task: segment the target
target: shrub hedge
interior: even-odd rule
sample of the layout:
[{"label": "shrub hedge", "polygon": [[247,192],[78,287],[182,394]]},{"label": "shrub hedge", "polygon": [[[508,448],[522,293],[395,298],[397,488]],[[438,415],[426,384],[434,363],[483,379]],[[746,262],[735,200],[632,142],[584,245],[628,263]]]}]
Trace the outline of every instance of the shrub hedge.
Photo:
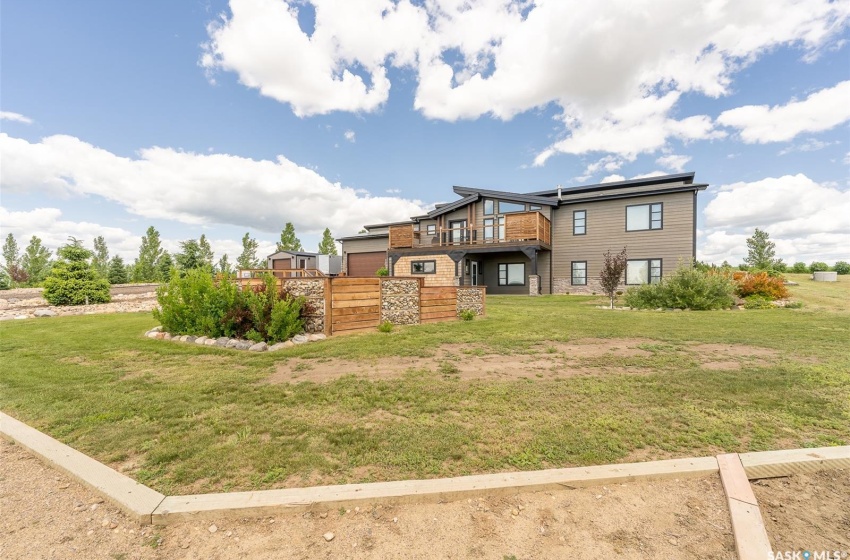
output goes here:
[{"label": "shrub hedge", "polygon": [[771,300],[781,299],[789,297],[789,292],[782,277],[772,275],[764,271],[753,274],[749,273],[736,272],[732,275],[736,283],[735,293],[742,298],[746,298],[753,295],[765,297]]},{"label": "shrub hedge", "polygon": [[682,264],[672,275],[655,284],[647,284],[631,288],[625,294],[625,304],[634,308],[667,308],[707,310],[728,308],[734,304],[733,294],[735,287],[732,279],[726,274],[717,271],[696,269]]},{"label": "shrub hedge", "polygon": [[304,330],[304,314],[308,311],[305,298],[294,297],[277,287],[276,280],[271,274],[265,276],[261,285],[241,290],[231,277],[221,277],[214,280],[209,271],[202,269],[185,271],[184,277],[173,270],[169,282],[159,287],[157,293],[159,308],[154,310],[154,316],[161,324],[164,330],[173,334],[215,337],[222,336],[244,338],[255,341],[282,342]]}]

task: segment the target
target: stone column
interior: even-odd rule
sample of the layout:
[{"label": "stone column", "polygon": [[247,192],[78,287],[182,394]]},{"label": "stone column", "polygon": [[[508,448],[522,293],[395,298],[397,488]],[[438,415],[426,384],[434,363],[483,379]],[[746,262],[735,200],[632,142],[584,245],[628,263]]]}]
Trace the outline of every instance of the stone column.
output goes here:
[{"label": "stone column", "polygon": [[540,295],[540,275],[529,275],[528,277],[529,291],[529,295],[536,296]]}]

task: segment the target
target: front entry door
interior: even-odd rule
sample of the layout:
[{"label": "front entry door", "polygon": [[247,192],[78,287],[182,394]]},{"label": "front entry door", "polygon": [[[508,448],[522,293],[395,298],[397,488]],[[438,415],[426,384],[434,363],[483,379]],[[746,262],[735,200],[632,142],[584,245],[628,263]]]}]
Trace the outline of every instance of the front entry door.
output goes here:
[{"label": "front entry door", "polygon": [[475,261],[471,261],[470,269],[471,283],[472,286],[477,286],[478,284],[479,266],[479,262]]}]

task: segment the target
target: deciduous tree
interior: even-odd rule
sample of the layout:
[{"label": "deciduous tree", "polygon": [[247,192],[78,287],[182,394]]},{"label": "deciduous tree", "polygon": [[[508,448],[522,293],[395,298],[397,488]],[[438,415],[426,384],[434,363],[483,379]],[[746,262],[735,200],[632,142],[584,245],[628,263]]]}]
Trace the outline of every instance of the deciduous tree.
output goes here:
[{"label": "deciduous tree", "polygon": [[604,293],[610,298],[611,307],[613,310],[614,304],[614,300],[617,289],[621,282],[622,277],[627,265],[627,252],[625,247],[619,254],[612,254],[610,250],[604,254],[603,268],[600,272],[600,283]]},{"label": "deciduous tree", "polygon": [[93,240],[94,252],[92,261],[93,265],[100,275],[106,278],[108,276],[109,266],[109,255],[107,245],[103,236],[98,236]]},{"label": "deciduous tree", "polygon": [[249,233],[246,233],[242,239],[242,243],[243,251],[237,259],[237,267],[241,269],[251,269],[258,268],[259,265],[256,254],[259,245],[258,241],[251,238]]},{"label": "deciduous tree", "polygon": [[52,253],[42,244],[42,240],[36,236],[32,236],[31,240],[25,250],[21,260],[21,265],[28,277],[27,283],[30,285],[36,285],[42,282],[47,276],[51,267],[51,262],[50,258]]},{"label": "deciduous tree", "polygon": [[146,231],[146,235],[142,237],[139,254],[133,267],[133,280],[136,282],[154,282],[158,280],[158,271],[156,265],[163,251],[161,247],[160,233],[151,225]]},{"label": "deciduous tree", "polygon": [[756,228],[753,236],[747,239],[748,255],[744,260],[746,264],[755,269],[764,270],[772,270],[782,261],[775,258],[775,243],[769,240],[769,234],[765,231]]}]

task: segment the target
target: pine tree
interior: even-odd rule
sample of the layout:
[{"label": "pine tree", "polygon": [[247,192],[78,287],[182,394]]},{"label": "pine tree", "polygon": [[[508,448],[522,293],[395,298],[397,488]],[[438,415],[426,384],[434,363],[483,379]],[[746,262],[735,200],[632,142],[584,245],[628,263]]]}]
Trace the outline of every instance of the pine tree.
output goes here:
[{"label": "pine tree", "polygon": [[228,254],[223,254],[219,260],[216,268],[218,272],[226,276],[233,276],[233,270],[228,258]]},{"label": "pine tree", "polygon": [[175,262],[182,275],[190,270],[202,268],[206,266],[205,262],[202,255],[202,250],[197,240],[191,239],[180,243],[181,248],[181,252],[175,255]]},{"label": "pine tree", "polygon": [[6,238],[3,245],[2,252],[4,263],[4,268],[10,279],[11,286],[14,286],[26,283],[28,279],[28,276],[22,267],[19,248],[13,234],[9,233]]},{"label": "pine tree", "polygon": [[212,250],[209,242],[204,234],[202,234],[198,242],[201,253],[201,257],[206,266],[211,270],[212,270],[214,263],[214,254]]},{"label": "pine tree", "polygon": [[108,275],[108,280],[110,284],[124,284],[128,282],[128,277],[126,268],[122,258],[116,254],[109,262]]},{"label": "pine tree", "polygon": [[93,253],[85,248],[79,240],[70,237],[71,242],[63,246],[57,251],[59,259],[44,282],[43,296],[51,305],[78,305],[110,302],[110,295],[109,282],[104,278],[99,276],[90,261]]},{"label": "pine tree", "polygon": [[335,242],[329,228],[326,228],[323,233],[323,237],[318,247],[318,253],[325,255],[338,255],[338,254]]},{"label": "pine tree", "polygon": [[174,263],[172,258],[168,251],[164,251],[156,263],[158,278],[160,282],[168,282],[170,278],[172,269],[174,268]]},{"label": "pine tree", "polygon": [[109,268],[109,257],[107,245],[103,236],[98,236],[93,240],[94,254],[92,262],[93,265],[100,275],[105,278],[108,276]]},{"label": "pine tree", "polygon": [[277,244],[277,251],[304,251],[300,241],[296,236],[294,226],[291,222],[287,222],[281,233],[280,240]]},{"label": "pine tree", "polygon": [[32,236],[31,240],[25,250],[21,260],[21,266],[28,276],[28,285],[37,285],[45,279],[50,271],[51,263],[50,258],[52,252],[42,245],[42,240],[36,236]]},{"label": "pine tree", "polygon": [[160,234],[152,225],[147,230],[146,235],[142,237],[139,254],[133,267],[133,281],[138,282],[155,282],[158,278],[158,273],[156,264],[162,254],[163,250],[161,247]]},{"label": "pine tree", "polygon": [[747,239],[748,255],[744,260],[751,268],[763,270],[772,270],[780,261],[775,258],[775,243],[769,240],[769,234],[762,230],[756,228],[753,236]]},{"label": "pine tree", "polygon": [[242,239],[242,243],[243,251],[237,259],[237,267],[240,269],[253,269],[258,268],[259,265],[256,254],[259,244],[258,242],[250,237],[249,233],[246,233]]}]

